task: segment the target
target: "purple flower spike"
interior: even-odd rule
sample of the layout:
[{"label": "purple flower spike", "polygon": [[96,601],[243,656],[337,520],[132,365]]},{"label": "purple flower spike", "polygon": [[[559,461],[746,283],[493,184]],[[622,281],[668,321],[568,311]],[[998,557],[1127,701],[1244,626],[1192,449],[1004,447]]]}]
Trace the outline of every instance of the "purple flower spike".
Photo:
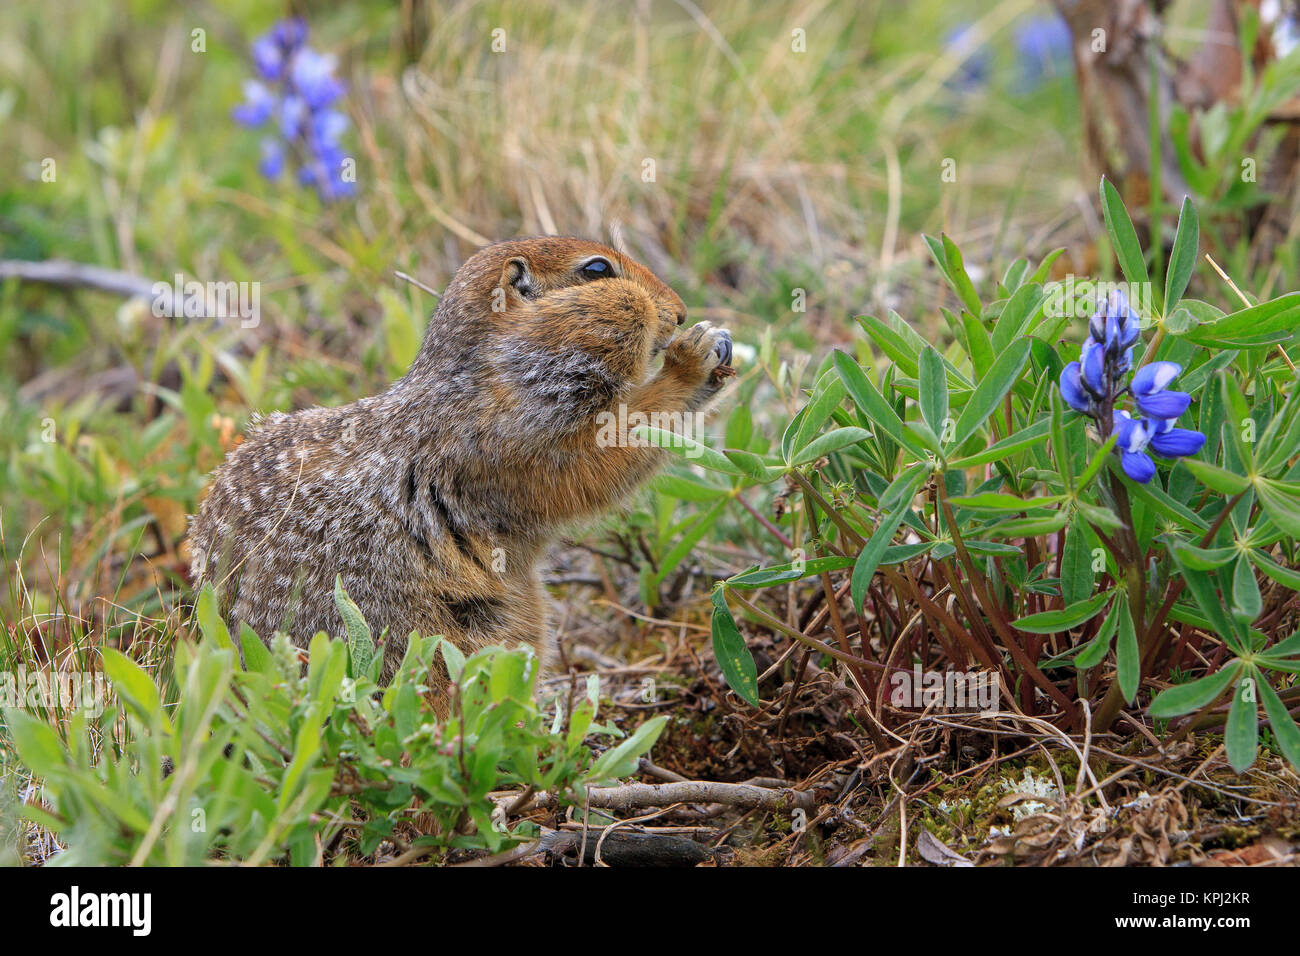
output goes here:
[{"label": "purple flower spike", "polygon": [[326,202],[354,194],[355,182],[343,179],[348,156],[339,143],[349,124],[344,112],[330,107],[345,94],[346,86],[334,76],[336,57],[318,52],[306,45],[308,29],[303,19],[291,18],[277,23],[269,32],[257,38],[250,47],[259,80],[248,80],[244,87],[245,100],[231,112],[236,122],[254,128],[271,122],[273,135],[262,142],[259,169],[268,179],[278,179],[291,161],[296,168],[299,182],[313,187]]}]

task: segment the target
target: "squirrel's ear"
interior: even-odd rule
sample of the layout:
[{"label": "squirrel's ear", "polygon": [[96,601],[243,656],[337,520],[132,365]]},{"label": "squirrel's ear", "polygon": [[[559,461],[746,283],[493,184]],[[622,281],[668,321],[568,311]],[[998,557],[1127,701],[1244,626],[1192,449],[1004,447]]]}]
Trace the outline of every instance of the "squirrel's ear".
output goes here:
[{"label": "squirrel's ear", "polygon": [[523,258],[516,256],[507,260],[503,269],[500,283],[502,288],[513,288],[524,299],[532,297],[537,291],[536,283],[527,261]]}]

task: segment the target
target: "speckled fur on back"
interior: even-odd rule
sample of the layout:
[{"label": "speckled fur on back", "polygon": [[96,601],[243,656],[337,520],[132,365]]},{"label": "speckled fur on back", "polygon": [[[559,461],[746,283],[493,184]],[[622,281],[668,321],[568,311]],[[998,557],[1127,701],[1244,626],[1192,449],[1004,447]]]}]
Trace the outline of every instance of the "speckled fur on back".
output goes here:
[{"label": "speckled fur on back", "polygon": [[[700,409],[720,388],[731,351],[728,333],[702,323],[673,338],[686,313],[682,300],[647,269],[605,245],[579,239],[546,237],[506,241],[481,249],[458,270],[443,296],[410,371],[382,394],[342,406],[272,414],[250,428],[247,438],[221,465],[190,529],[193,580],[215,584],[229,623],[247,622],[264,640],[280,628],[303,647],[317,631],[342,633],[332,591],[336,573],[377,634],[388,628],[384,675],[390,678],[404,653],[408,632],[445,635],[467,653],[486,645],[528,642],[546,660],[546,599],[535,568],[544,548],[564,524],[609,507],[654,472],[664,452],[651,447],[597,445],[597,415],[625,403],[629,411],[678,413]],[[581,270],[595,258],[606,260],[614,276],[594,278]],[[663,368],[651,375],[651,357],[663,349]]]}]

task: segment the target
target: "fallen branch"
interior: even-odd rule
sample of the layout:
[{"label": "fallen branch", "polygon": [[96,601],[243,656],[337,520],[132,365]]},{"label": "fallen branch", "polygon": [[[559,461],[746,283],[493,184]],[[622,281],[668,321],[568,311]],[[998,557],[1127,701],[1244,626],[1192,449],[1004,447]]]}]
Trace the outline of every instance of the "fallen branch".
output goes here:
[{"label": "fallen branch", "polygon": [[[719,804],[737,808],[782,811],[797,809],[812,812],[815,808],[814,793],[787,788],[771,788],[750,784],[738,784],[704,781],[678,781],[655,784],[636,783],[613,787],[589,788],[587,804],[590,808],[624,811],[682,803],[698,803]],[[556,794],[540,791],[527,806],[548,808],[557,805]],[[515,794],[497,803],[514,802]]]},{"label": "fallen branch", "polygon": [[[172,288],[170,284],[161,283],[127,272],[72,261],[52,259],[42,261],[0,260],[0,282],[14,277],[23,281],[62,286],[86,287],[128,298],[138,297],[152,299],[158,294],[166,296],[165,303],[170,303]],[[159,290],[155,294],[155,284]]]}]

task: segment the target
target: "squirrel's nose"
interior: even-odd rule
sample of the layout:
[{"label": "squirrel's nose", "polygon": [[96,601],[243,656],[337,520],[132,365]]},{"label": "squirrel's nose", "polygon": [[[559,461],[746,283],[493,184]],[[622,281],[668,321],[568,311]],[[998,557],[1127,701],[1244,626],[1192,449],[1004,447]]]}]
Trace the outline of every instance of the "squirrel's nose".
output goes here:
[{"label": "squirrel's nose", "polygon": [[676,310],[676,322],[679,327],[684,324],[686,320],[686,310],[684,306]]}]

